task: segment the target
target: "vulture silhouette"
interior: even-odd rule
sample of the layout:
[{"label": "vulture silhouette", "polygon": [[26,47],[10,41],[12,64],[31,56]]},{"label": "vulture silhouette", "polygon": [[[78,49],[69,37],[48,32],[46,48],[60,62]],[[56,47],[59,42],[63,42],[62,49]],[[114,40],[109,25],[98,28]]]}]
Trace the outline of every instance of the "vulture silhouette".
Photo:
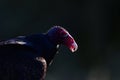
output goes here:
[{"label": "vulture silhouette", "polygon": [[78,46],[74,39],[69,33],[67,30],[62,27],[58,26],[54,26],[51,28],[45,33],[34,34],[25,36],[20,36],[6,40],[1,41],[0,44],[0,80],[44,80],[46,74],[47,68],[48,67],[50,63],[53,59],[59,47],[57,46],[62,45],[63,45],[67,46],[70,50],[70,51],[74,52],[77,50]]}]

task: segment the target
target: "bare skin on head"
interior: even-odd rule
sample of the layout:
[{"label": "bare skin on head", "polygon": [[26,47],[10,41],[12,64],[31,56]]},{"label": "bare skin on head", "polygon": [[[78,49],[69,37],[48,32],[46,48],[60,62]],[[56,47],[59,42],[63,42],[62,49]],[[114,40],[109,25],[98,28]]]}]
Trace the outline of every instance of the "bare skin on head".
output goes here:
[{"label": "bare skin on head", "polygon": [[61,44],[66,46],[71,50],[69,51],[75,52],[78,48],[78,46],[74,38],[70,35],[68,31],[62,27],[58,26],[55,26],[51,28],[47,33],[51,41],[52,41],[56,44]]}]

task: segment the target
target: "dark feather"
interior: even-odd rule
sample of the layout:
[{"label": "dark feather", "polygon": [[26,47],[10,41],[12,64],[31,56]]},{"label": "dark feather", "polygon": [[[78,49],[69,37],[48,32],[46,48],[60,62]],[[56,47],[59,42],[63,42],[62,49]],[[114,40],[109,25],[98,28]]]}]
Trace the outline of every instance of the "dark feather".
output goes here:
[{"label": "dark feather", "polygon": [[37,34],[26,36],[21,36],[11,39],[3,41],[0,42],[0,80],[44,80],[45,74],[46,74],[46,70],[49,65],[54,57],[57,51],[57,45],[62,44],[67,46],[72,52],[76,51],[78,47],[72,36],[63,28],[58,26],[52,28],[45,34]]},{"label": "dark feather", "polygon": [[[19,37],[5,41],[2,41],[0,44],[0,80],[43,80],[44,78],[47,65],[49,65],[50,62],[53,58],[57,50],[55,45],[51,44],[51,42],[49,42],[46,36],[42,34],[36,34],[38,35],[33,35],[25,37]],[[24,43],[26,44],[21,44]]]}]

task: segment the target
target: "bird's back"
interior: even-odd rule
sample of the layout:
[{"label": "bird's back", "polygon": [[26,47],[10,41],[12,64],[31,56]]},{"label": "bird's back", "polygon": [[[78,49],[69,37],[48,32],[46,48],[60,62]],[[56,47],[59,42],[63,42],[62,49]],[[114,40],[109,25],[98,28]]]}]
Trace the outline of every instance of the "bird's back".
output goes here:
[{"label": "bird's back", "polygon": [[24,46],[16,44],[15,45],[11,44],[13,45],[6,45],[8,46],[4,45],[0,46],[0,80],[43,80],[45,70],[44,67],[45,69],[43,62],[39,60],[36,59],[37,55],[35,55],[35,51],[29,47],[28,46]]}]

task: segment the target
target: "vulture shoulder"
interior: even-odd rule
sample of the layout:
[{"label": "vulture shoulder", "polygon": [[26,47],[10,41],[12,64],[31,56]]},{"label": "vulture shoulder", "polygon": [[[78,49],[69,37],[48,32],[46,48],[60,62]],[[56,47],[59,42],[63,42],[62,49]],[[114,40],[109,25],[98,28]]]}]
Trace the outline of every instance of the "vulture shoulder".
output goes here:
[{"label": "vulture shoulder", "polygon": [[37,57],[39,56],[35,55],[36,53],[35,51],[28,47],[19,45],[2,45],[4,46],[0,46],[0,52],[1,50],[0,55],[0,80],[44,80],[45,75],[47,66],[46,61],[43,57]]}]

